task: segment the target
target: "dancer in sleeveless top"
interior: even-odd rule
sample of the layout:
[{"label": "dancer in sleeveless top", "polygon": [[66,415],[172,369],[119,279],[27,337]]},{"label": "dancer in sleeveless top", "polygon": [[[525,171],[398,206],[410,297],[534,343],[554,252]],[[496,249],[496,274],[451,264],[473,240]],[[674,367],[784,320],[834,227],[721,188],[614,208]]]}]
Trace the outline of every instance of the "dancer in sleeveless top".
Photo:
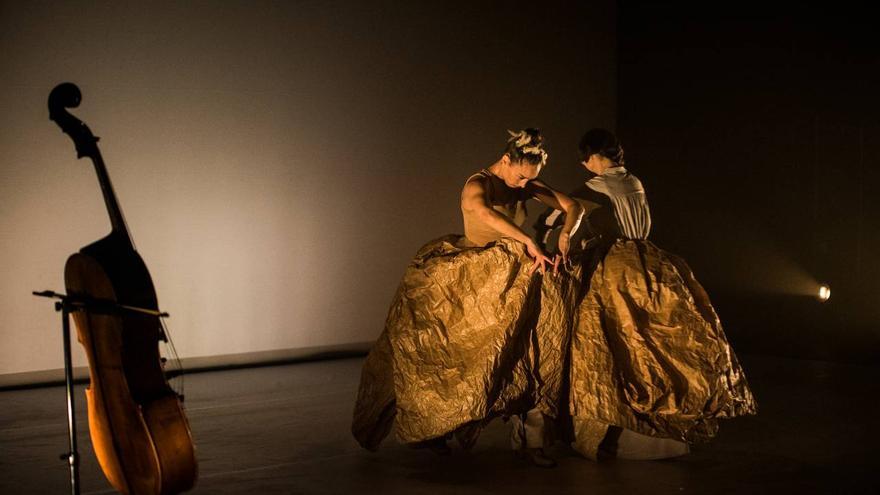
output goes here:
[{"label": "dancer in sleeveless top", "polygon": [[384,330],[367,357],[363,370],[354,413],[352,432],[362,447],[375,451],[395,423],[398,440],[416,446],[426,446],[439,453],[449,453],[446,438],[453,433],[465,449],[472,446],[482,426],[495,417],[521,414],[537,408],[550,414],[557,401],[558,380],[541,381],[535,352],[538,346],[560,349],[559,344],[540,341],[563,323],[558,315],[541,315],[542,296],[541,273],[551,268],[547,256],[521,227],[526,217],[526,200],[534,198],[567,214],[561,231],[560,252],[566,255],[569,235],[574,232],[582,216],[579,204],[536,179],[548,159],[539,130],[528,129],[513,133],[500,160],[470,177],[464,185],[460,202],[465,235],[447,235],[423,245],[408,266],[389,311]]},{"label": "dancer in sleeveless top", "polygon": [[[687,454],[689,442],[708,440],[716,434],[718,419],[756,413],[756,402],[706,293],[682,259],[659,249],[647,239],[652,223],[643,184],[625,168],[622,148],[613,133],[600,128],[589,131],[581,140],[582,165],[596,175],[571,194],[585,208],[585,239],[575,239],[577,254],[569,274],[581,282],[582,292],[577,295],[571,338],[568,401],[572,444],[582,455],[595,460],[601,451],[625,459],[655,459]],[[549,230],[559,223],[559,213],[551,209],[542,215],[536,228]],[[544,284],[559,283],[548,278]],[[539,231],[539,240],[548,237]]]}]

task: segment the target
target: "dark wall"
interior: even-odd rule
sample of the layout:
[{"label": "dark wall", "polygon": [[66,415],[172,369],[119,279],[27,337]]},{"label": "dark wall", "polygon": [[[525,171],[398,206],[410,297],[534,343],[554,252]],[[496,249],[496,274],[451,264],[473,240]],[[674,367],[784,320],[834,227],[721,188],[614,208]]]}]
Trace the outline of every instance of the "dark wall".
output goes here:
[{"label": "dark wall", "polygon": [[[628,165],[646,184],[654,217],[654,242],[687,258],[713,298],[728,335],[739,351],[868,362],[880,356],[880,261],[880,202],[875,192],[880,178],[880,97],[880,63],[870,12],[841,2],[833,9],[791,4],[755,5],[738,3],[725,12],[674,2],[621,2],[619,10],[619,132],[627,150]],[[822,281],[832,286],[832,299],[821,305],[813,296]]]}]

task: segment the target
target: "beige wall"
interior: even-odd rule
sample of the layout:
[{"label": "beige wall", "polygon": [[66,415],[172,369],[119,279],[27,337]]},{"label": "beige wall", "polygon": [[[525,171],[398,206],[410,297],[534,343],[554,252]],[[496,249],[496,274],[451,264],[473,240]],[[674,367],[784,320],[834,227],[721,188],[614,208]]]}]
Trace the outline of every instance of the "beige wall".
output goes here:
[{"label": "beige wall", "polygon": [[[565,190],[574,186],[577,136],[590,125],[614,125],[616,105],[614,9],[611,0],[596,0],[577,7],[554,7],[498,2],[497,9],[444,2],[389,7],[371,1],[353,9],[348,2],[30,2],[0,2],[0,109],[0,313],[7,316],[0,330],[0,375],[62,367],[59,319],[49,302],[29,295],[32,289],[63,289],[62,267],[68,255],[107,233],[109,225],[91,162],[76,159],[72,142],[47,118],[46,99],[54,84],[69,80],[81,86],[84,102],[74,111],[101,139],[100,146],[136,244],[151,271],[162,308],[171,313],[170,326],[182,357],[208,356],[368,341],[379,335],[388,305],[409,257],[428,239],[461,230],[457,199],[464,178],[495,160],[510,127],[539,126],[548,134],[551,163],[543,178]],[[84,363],[80,349],[76,349],[75,363]]]}]

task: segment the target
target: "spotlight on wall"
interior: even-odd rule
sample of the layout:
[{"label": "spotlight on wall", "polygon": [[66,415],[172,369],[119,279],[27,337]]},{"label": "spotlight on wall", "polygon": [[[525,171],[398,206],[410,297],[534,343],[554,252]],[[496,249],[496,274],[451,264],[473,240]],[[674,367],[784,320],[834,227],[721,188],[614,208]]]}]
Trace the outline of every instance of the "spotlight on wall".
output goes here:
[{"label": "spotlight on wall", "polygon": [[821,302],[826,302],[831,296],[831,290],[829,286],[825,284],[821,284],[818,289],[817,295],[817,299]]}]

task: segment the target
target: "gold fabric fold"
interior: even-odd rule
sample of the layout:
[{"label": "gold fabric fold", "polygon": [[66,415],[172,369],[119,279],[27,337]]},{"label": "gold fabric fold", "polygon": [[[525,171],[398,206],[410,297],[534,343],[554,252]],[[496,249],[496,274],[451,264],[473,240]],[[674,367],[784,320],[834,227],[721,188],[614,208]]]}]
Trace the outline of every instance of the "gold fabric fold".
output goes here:
[{"label": "gold fabric fold", "polygon": [[[462,236],[450,235],[431,242],[422,247],[407,268],[390,309],[383,332],[366,360],[354,413],[353,434],[364,448],[375,449],[396,421],[396,435],[402,442],[415,443],[458,431],[468,444],[473,444],[480,425],[496,416],[524,412],[536,403],[536,385],[543,380],[535,364],[535,329],[541,310],[541,277],[528,274],[531,263],[521,243],[505,238],[483,247],[469,247]],[[553,380],[558,380],[561,369],[542,371]],[[555,321],[547,327],[559,326],[561,322]],[[551,395],[544,403],[555,402]]]},{"label": "gold fabric fold", "polygon": [[706,293],[682,259],[659,249],[648,241],[619,240],[609,247],[596,248],[583,254],[576,269],[589,279],[576,311],[571,347],[571,381],[569,405],[575,432],[574,445],[583,455],[595,459],[603,435],[601,425],[622,427],[647,435],[690,442],[709,440],[718,431],[717,419],[756,413],[757,405]]}]

